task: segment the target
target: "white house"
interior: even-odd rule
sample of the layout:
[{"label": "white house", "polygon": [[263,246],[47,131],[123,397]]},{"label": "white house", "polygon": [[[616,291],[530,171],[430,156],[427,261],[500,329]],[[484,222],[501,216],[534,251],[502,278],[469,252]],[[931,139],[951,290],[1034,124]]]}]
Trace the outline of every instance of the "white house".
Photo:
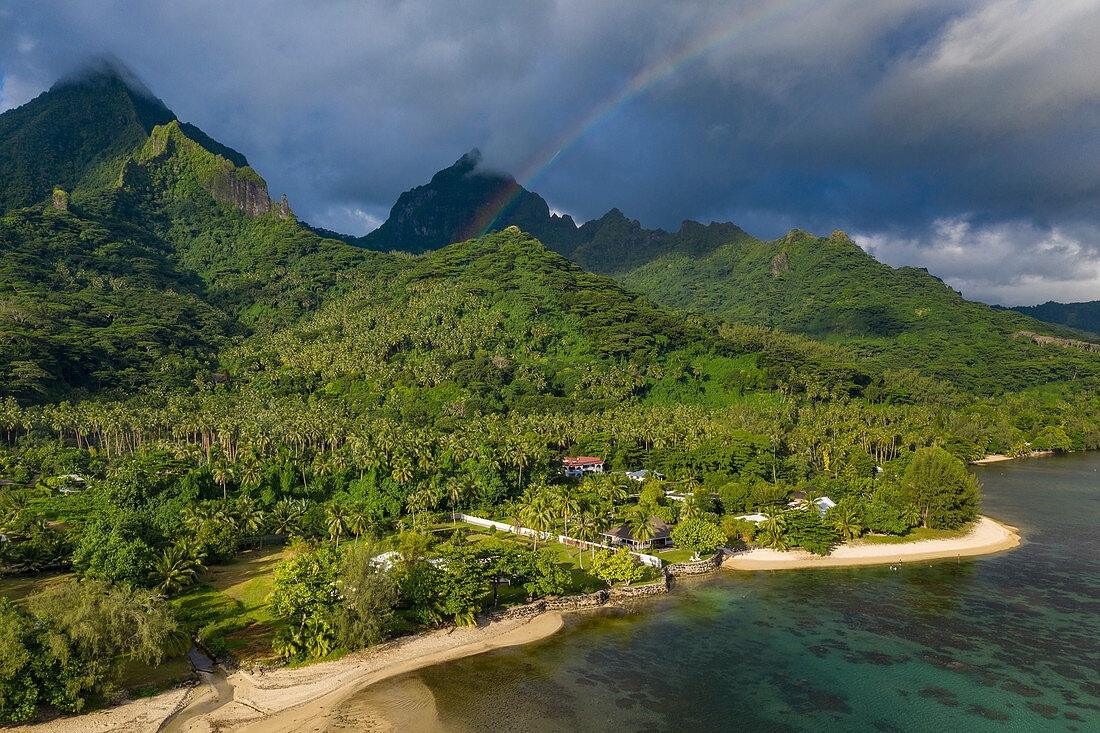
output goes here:
[{"label": "white house", "polygon": [[665,475],[655,471],[651,471],[648,469],[640,469],[642,470],[624,472],[627,477],[640,483],[650,478],[661,480],[665,480]]},{"label": "white house", "polygon": [[[828,510],[836,506],[836,503],[826,496],[822,496],[813,500],[814,504],[817,508],[820,516],[824,517]],[[806,492],[796,492],[791,495],[792,501],[789,502],[788,507],[792,509],[802,509],[805,505]]]},{"label": "white house", "polygon": [[564,457],[562,460],[563,472],[566,477],[578,478],[583,477],[586,472],[595,473],[603,473],[604,469],[604,463],[602,459],[594,457],[582,456],[577,457]]}]

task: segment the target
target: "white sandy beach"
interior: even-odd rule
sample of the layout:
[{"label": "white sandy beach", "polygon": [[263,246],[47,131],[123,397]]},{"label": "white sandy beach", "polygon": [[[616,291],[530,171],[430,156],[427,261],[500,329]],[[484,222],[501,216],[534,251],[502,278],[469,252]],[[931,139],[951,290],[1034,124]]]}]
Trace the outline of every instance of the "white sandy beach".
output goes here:
[{"label": "white sandy beach", "polygon": [[[547,613],[530,619],[497,621],[476,627],[445,629],[404,638],[334,661],[293,669],[279,669],[261,676],[242,671],[230,675],[228,681],[233,688],[233,701],[212,712],[189,720],[177,730],[186,731],[228,730],[261,733],[295,732],[331,713],[346,699],[370,684],[427,666],[504,647],[526,644],[553,634],[562,627],[561,613]],[[379,721],[378,730],[389,728],[384,721]]]},{"label": "white sandy beach", "polygon": [[1053,455],[1054,451],[1035,451],[1019,456],[1011,456],[1003,454],[991,454],[983,458],[971,461],[971,465],[982,465],[1014,460],[1021,458],[1027,458]]},{"label": "white sandy beach", "polygon": [[836,547],[828,556],[818,556],[802,550],[784,551],[765,549],[756,549],[727,558],[722,566],[736,570],[770,570],[878,565],[991,554],[1016,547],[1020,542],[1020,535],[1012,528],[982,515],[969,533],[962,537],[895,544],[846,544]]}]

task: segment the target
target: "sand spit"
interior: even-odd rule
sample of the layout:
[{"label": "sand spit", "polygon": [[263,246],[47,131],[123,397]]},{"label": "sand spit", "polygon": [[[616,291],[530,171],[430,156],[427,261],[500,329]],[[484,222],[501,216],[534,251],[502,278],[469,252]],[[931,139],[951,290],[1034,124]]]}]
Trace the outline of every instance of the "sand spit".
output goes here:
[{"label": "sand spit", "polygon": [[756,549],[729,557],[723,562],[723,567],[736,570],[770,570],[881,565],[992,554],[1019,546],[1021,539],[1015,529],[982,515],[970,533],[962,537],[897,544],[841,545],[826,556],[818,556],[801,550],[787,551]]},{"label": "sand spit", "polygon": [[[259,733],[299,732],[307,724],[314,728],[357,691],[381,680],[435,664],[505,647],[525,644],[551,635],[562,627],[562,614],[551,612],[528,619],[514,619],[484,623],[476,627],[445,629],[402,638],[337,660],[294,669],[280,669],[260,675],[239,671],[229,676],[228,681],[233,686],[233,700],[218,709],[188,720],[182,731],[245,731]],[[384,721],[378,721],[382,729],[387,727]]]}]

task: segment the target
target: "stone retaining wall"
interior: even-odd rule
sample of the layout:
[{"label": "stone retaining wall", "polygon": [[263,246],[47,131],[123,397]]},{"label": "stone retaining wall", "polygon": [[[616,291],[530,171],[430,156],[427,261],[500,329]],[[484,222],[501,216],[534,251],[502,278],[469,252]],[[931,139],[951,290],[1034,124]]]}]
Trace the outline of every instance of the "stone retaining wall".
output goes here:
[{"label": "stone retaining wall", "polygon": [[698,561],[672,564],[665,568],[665,572],[671,576],[688,576],[704,574],[712,572],[719,568],[723,559],[724,553],[720,551],[715,553],[712,557]]},{"label": "stone retaining wall", "polygon": [[652,596],[668,593],[670,585],[668,575],[664,575],[661,580],[655,583],[633,586],[623,586],[610,588],[608,592],[610,600],[614,600]]},{"label": "stone retaining wall", "polygon": [[532,603],[500,610],[489,615],[493,620],[508,619],[529,618],[548,611],[572,610],[602,606],[611,601],[661,595],[669,592],[669,582],[667,574],[659,582],[635,586],[615,587],[590,594],[540,600]]}]

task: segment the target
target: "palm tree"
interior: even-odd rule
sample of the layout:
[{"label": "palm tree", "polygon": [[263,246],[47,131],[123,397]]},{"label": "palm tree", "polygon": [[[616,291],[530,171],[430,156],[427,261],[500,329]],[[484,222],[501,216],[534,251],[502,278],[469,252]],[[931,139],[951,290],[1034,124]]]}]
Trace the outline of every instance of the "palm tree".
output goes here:
[{"label": "palm tree", "polygon": [[235,508],[237,530],[243,535],[256,537],[261,531],[265,524],[265,513],[258,509],[249,497],[240,497]]},{"label": "palm tree", "polygon": [[406,499],[406,504],[412,513],[414,526],[420,524],[420,517],[417,512],[419,511],[421,515],[426,513],[433,499],[433,492],[428,488],[423,488],[408,495]]},{"label": "palm tree", "polygon": [[220,523],[229,521],[224,504],[214,501],[204,501],[185,509],[184,520],[185,525],[193,531],[197,531],[203,526],[209,523]]},{"label": "palm tree", "polygon": [[554,516],[552,506],[545,492],[539,492],[531,496],[527,504],[522,509],[522,517],[528,527],[536,532],[534,536],[534,549],[538,549],[539,534],[545,533],[552,524]]},{"label": "palm tree", "polygon": [[326,507],[326,526],[329,532],[330,537],[334,540],[335,545],[338,549],[341,535],[348,529],[348,513],[346,508],[341,504],[337,502],[333,502]]},{"label": "palm tree", "polygon": [[649,514],[642,507],[638,506],[631,512],[630,521],[633,539],[642,546],[647,546],[653,536],[653,528]]},{"label": "palm tree", "polygon": [[194,556],[188,547],[180,542],[166,549],[154,564],[149,574],[149,581],[153,589],[165,595],[173,595],[197,580],[200,574],[206,570],[205,566],[198,560]]},{"label": "palm tree", "polygon": [[362,504],[358,504],[348,509],[347,520],[347,526],[349,531],[355,535],[355,540],[353,544],[356,545],[360,536],[366,532],[371,526],[371,521]]},{"label": "palm tree", "polygon": [[863,527],[858,513],[852,506],[845,506],[837,508],[833,515],[833,528],[846,539],[850,540],[860,536],[863,532]]},{"label": "palm tree", "polygon": [[786,540],[785,525],[784,521],[781,515],[770,513],[765,515],[765,519],[760,525],[761,534],[764,539],[764,545],[769,548],[783,550],[787,549],[788,545]]},{"label": "palm tree", "polygon": [[406,484],[413,478],[413,466],[410,460],[403,456],[394,462],[391,473],[393,480],[400,484]]},{"label": "palm tree", "polygon": [[471,497],[473,488],[472,483],[468,478],[461,478],[453,477],[446,483],[446,492],[452,506],[452,520],[453,524],[457,524],[456,515],[457,508],[461,502]]},{"label": "palm tree", "polygon": [[[607,476],[600,492],[602,497],[610,500],[611,504],[620,503],[626,500],[629,495],[629,487],[624,483],[622,476]],[[625,481],[630,481],[630,479],[625,479]]]},{"label": "palm tree", "polygon": [[700,505],[703,499],[693,492],[683,503],[683,507],[681,517],[682,520],[689,519],[700,519],[704,515]]},{"label": "palm tree", "polygon": [[563,521],[564,529],[564,534],[569,535],[568,525],[569,518],[579,512],[579,503],[576,498],[572,496],[568,486],[564,485],[558,488],[551,496],[556,513],[556,517]]},{"label": "palm tree", "polygon": [[234,476],[233,467],[223,460],[219,460],[212,468],[212,474],[214,481],[222,487],[223,493],[223,500],[226,498],[227,492],[226,488],[229,481],[233,480]]},{"label": "palm tree", "polygon": [[314,619],[307,623],[304,629],[303,639],[305,643],[305,648],[313,658],[322,658],[328,655],[334,647],[334,637],[332,628],[326,621],[319,619]]},{"label": "palm tree", "polygon": [[253,488],[259,485],[263,477],[262,467],[260,462],[253,453],[248,453],[240,463],[240,479],[243,486]]},{"label": "palm tree", "polygon": [[288,660],[299,655],[305,648],[304,637],[302,630],[291,627],[276,635],[272,641],[272,650],[278,655],[284,659]]},{"label": "palm tree", "polygon": [[300,531],[300,520],[305,511],[304,502],[285,498],[275,504],[272,510],[272,529],[277,534],[292,534]]},{"label": "palm tree", "polygon": [[[574,527],[574,532],[578,539],[589,543],[593,542],[597,534],[597,518],[590,512],[586,511],[575,518]],[[583,561],[583,546],[579,550],[578,558],[581,570],[584,570]]]},{"label": "palm tree", "polygon": [[902,520],[911,527],[915,527],[921,524],[923,520],[922,514],[916,505],[910,504],[905,507],[902,511]]}]

